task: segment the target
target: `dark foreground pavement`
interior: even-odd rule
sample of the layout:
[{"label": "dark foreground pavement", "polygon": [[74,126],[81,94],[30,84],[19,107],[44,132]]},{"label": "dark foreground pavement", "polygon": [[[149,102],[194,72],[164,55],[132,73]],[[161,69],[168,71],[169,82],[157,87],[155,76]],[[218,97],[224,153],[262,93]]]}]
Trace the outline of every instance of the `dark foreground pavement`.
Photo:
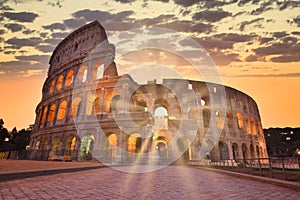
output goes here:
[{"label": "dark foreground pavement", "polygon": [[[300,191],[280,186],[266,182],[246,179],[218,172],[179,166],[170,166],[159,170],[148,173],[127,173],[109,168],[105,168],[57,174],[0,182],[0,199],[205,199],[281,199],[291,199],[295,200],[300,199]],[[126,165],[115,169],[126,170]]]}]

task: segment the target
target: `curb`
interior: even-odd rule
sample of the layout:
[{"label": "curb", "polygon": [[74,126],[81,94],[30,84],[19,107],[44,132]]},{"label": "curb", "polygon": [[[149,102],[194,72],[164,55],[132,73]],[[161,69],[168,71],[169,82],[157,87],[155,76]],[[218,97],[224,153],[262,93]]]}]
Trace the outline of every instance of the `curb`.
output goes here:
[{"label": "curb", "polygon": [[209,168],[205,167],[192,167],[192,168],[204,170],[208,171],[213,172],[230,175],[235,177],[242,178],[250,180],[259,181],[261,182],[270,184],[284,187],[299,191],[300,185],[300,183],[295,182],[291,182],[282,180],[275,179],[264,177],[252,175],[240,173],[234,172],[218,169]]},{"label": "curb", "polygon": [[1,176],[0,182],[3,182],[13,180],[21,179],[25,178],[29,178],[39,176],[44,176],[62,173],[67,173],[83,171],[88,170],[98,169],[102,168],[106,168],[108,166],[102,165],[100,166],[96,166],[78,167],[64,168],[58,169],[54,169],[36,170],[19,171],[15,172],[8,172],[0,173],[0,178]]}]

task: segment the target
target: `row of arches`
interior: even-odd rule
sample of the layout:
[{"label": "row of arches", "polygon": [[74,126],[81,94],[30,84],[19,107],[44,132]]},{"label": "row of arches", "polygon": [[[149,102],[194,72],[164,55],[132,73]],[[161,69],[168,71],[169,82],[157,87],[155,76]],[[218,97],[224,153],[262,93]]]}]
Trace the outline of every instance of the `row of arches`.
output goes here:
[{"label": "row of arches", "polygon": [[[66,88],[72,86],[75,79],[78,83],[83,83],[87,81],[88,79],[88,68],[85,64],[78,69],[77,74],[75,74],[75,70],[74,69],[70,69],[66,74],[62,74],[57,77],[53,78],[53,80],[51,80],[50,85],[48,91],[49,94],[55,92],[53,91],[58,91],[64,88]],[[104,69],[104,64],[101,62],[97,62],[99,63],[96,63],[92,71],[92,76],[94,80],[97,80],[103,77]]]}]

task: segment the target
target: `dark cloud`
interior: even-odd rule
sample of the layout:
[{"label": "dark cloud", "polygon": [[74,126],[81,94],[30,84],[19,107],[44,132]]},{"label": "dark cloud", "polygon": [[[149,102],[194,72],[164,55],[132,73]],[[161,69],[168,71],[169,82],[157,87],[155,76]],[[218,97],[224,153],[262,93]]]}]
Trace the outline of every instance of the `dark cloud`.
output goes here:
[{"label": "dark cloud", "polygon": [[227,1],[213,0],[215,1],[209,0],[202,0],[200,1],[199,2],[199,7],[202,8],[209,9],[222,7],[223,6],[232,4],[237,2],[239,0],[231,0]]},{"label": "dark cloud", "polygon": [[188,7],[198,3],[200,2],[197,0],[174,0],[174,3],[185,7]]},{"label": "dark cloud", "polygon": [[263,2],[260,6],[260,7],[254,10],[252,10],[250,14],[253,15],[259,15],[267,11],[274,9],[272,6],[273,2],[274,1],[265,1],[267,2]]},{"label": "dark cloud", "polygon": [[4,12],[2,15],[7,18],[11,20],[12,20],[20,22],[33,22],[39,15],[35,13],[29,12],[17,12],[19,13],[11,12]]},{"label": "dark cloud", "polygon": [[249,3],[254,4],[258,4],[259,2],[259,0],[239,0],[238,2],[238,6],[242,7],[243,6]]},{"label": "dark cloud", "polygon": [[4,54],[10,55],[11,54],[12,55],[16,53],[16,51],[4,51]]},{"label": "dark cloud", "polygon": [[31,34],[35,32],[35,30],[30,30],[28,29],[22,32],[22,33],[26,35],[27,35]]},{"label": "dark cloud", "polygon": [[50,39],[45,39],[44,42],[47,43],[48,43],[55,46],[61,41],[61,39],[53,38],[48,38]]},{"label": "dark cloud", "polygon": [[15,58],[21,61],[33,61],[43,63],[48,62],[49,58],[49,55],[31,55],[29,56],[15,56]]},{"label": "dark cloud", "polygon": [[250,55],[246,57],[245,60],[247,62],[264,61],[266,61],[265,58],[266,57],[255,55]]},{"label": "dark cloud", "polygon": [[214,30],[213,29],[214,26],[210,24],[199,23],[192,26],[192,32],[205,33],[210,33]]},{"label": "dark cloud", "polygon": [[3,29],[0,29],[0,35],[2,35],[7,32]]},{"label": "dark cloud", "polygon": [[241,42],[246,42],[251,40],[256,37],[257,37],[257,35],[245,34],[246,35],[234,33],[223,33],[221,34],[214,35],[214,38],[219,38],[219,39],[224,41]]},{"label": "dark cloud", "polygon": [[173,15],[167,15],[163,14],[156,17],[152,18],[146,18],[142,20],[138,21],[142,24],[147,26],[151,26],[162,22],[166,22],[173,19],[176,19],[175,15],[171,14]]},{"label": "dark cloud", "polygon": [[[263,19],[265,18],[257,18],[255,19],[254,19],[250,21],[245,21],[241,23],[239,29],[240,31],[244,31],[246,27],[247,26],[252,24],[259,23],[265,20]],[[257,26],[261,26],[260,23],[259,25],[255,25]]]},{"label": "dark cloud", "polygon": [[241,60],[239,59],[239,55],[234,53],[229,53],[227,54],[219,51],[217,52],[211,52],[209,53],[213,60],[216,64],[216,65],[221,66],[225,66],[235,61],[236,62],[240,62]]},{"label": "dark cloud", "polygon": [[92,21],[97,20],[101,22],[106,21],[111,21],[115,20],[116,21],[120,21],[127,20],[129,16],[133,14],[133,11],[124,11],[114,14],[109,13],[109,12],[97,10],[93,10],[85,9],[86,10],[81,10],[76,12],[72,14],[73,17],[78,18],[82,18],[86,20],[87,21]]},{"label": "dark cloud", "polygon": [[298,38],[289,36],[282,39],[283,44],[284,43],[294,43],[294,44],[298,42]]},{"label": "dark cloud", "polygon": [[297,24],[298,27],[300,27],[300,15],[298,16],[297,17],[293,19],[293,22]]},{"label": "dark cloud", "polygon": [[251,74],[235,75],[225,75],[223,76],[230,77],[268,77],[272,78],[277,77],[300,77],[300,73],[294,73],[278,74],[271,74],[267,73],[269,74]]},{"label": "dark cloud", "polygon": [[257,40],[259,40],[259,44],[264,44],[274,40],[274,38],[268,37],[261,37]]},{"label": "dark cloud", "polygon": [[46,38],[48,34],[47,32],[43,32],[39,34],[41,36],[39,37]]},{"label": "dark cloud", "polygon": [[41,38],[33,37],[29,38],[23,39],[16,38],[12,38],[7,40],[6,43],[12,46],[8,47],[10,48],[19,49],[25,46],[36,46],[42,42]]},{"label": "dark cloud", "polygon": [[223,41],[217,38],[204,37],[206,38],[201,38],[195,39],[198,43],[206,49],[210,51],[220,50],[225,49],[232,49],[233,47],[234,42],[230,41]]},{"label": "dark cloud", "polygon": [[17,32],[22,30],[26,28],[24,25],[12,23],[7,23],[9,24],[6,24],[3,26],[12,32]]},{"label": "dark cloud", "polygon": [[48,67],[47,63],[43,63],[26,61],[10,61],[8,62],[0,62],[0,70],[4,72],[6,76],[14,76],[18,75],[25,76],[30,76],[39,74],[45,72]]},{"label": "dark cloud", "polygon": [[55,48],[55,46],[51,45],[39,45],[35,47],[36,49],[44,53],[49,53],[53,52],[53,51]]},{"label": "dark cloud", "polygon": [[[62,6],[62,1],[64,0],[56,0],[56,2],[50,2],[49,0],[47,5],[49,5],[53,7],[57,7],[61,8]],[[39,0],[41,1],[43,0]]]},{"label": "dark cloud", "polygon": [[51,31],[56,30],[66,30],[66,25],[61,23],[54,23],[49,25],[43,26],[42,26],[44,29],[51,30]]},{"label": "dark cloud", "polygon": [[56,38],[65,38],[68,34],[69,36],[69,32],[58,32],[56,33],[52,33],[51,35],[53,39]]},{"label": "dark cloud", "polygon": [[192,18],[195,20],[204,20],[210,22],[215,22],[220,21],[220,20],[229,16],[231,16],[231,13],[224,11],[220,10],[216,11],[203,10],[205,11],[198,12],[194,14]]},{"label": "dark cloud", "polygon": [[134,0],[115,0],[116,2],[125,3],[130,3],[136,1]]},{"label": "dark cloud", "polygon": [[284,2],[279,1],[275,2],[277,3],[278,6],[279,4],[279,10],[284,10],[289,8],[293,8],[300,7],[300,1],[295,1],[289,0],[287,1],[282,1]]},{"label": "dark cloud", "polygon": [[82,26],[87,23],[86,22],[86,21],[82,19],[77,19],[71,18],[73,19],[67,19],[63,21],[65,25],[69,28],[74,29]]},{"label": "dark cloud", "polygon": [[300,31],[295,31],[291,32],[291,34],[296,35],[300,35]]},{"label": "dark cloud", "polygon": [[175,21],[163,24],[157,25],[155,26],[170,29],[175,31],[184,32],[193,32],[204,33],[208,33],[212,32],[213,28],[213,25],[209,24],[202,23],[198,23],[194,25],[191,24],[194,24],[190,21],[186,20],[182,20],[182,21],[177,20]]},{"label": "dark cloud", "polygon": [[280,38],[284,37],[288,35],[285,31],[281,31],[283,32],[275,32],[273,33],[273,37]]},{"label": "dark cloud", "polygon": [[292,62],[299,62],[300,60],[300,53],[297,55],[287,55],[272,57],[270,60],[273,62],[279,62],[283,63]]}]

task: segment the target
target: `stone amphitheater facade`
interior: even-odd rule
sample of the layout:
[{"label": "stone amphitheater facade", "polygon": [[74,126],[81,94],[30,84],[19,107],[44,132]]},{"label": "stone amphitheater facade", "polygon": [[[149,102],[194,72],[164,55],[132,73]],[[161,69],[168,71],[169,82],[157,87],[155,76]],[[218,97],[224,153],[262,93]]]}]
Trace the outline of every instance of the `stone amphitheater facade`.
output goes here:
[{"label": "stone amphitheater facade", "polygon": [[[191,80],[164,79],[162,84],[158,84],[155,80],[143,85],[137,84],[130,75],[119,75],[114,61],[115,47],[109,43],[105,31],[97,20],[74,31],[58,44],[50,59],[48,75],[42,90],[42,99],[36,109],[36,118],[30,141],[30,149],[34,152],[31,159],[50,159],[62,156],[81,160],[97,159],[104,162],[132,162],[142,158],[143,160],[160,159],[168,159],[189,161],[205,159],[215,161],[232,159],[233,160],[268,157],[258,108],[256,102],[247,94],[232,88],[217,84]],[[195,96],[194,100],[186,97]]]}]

